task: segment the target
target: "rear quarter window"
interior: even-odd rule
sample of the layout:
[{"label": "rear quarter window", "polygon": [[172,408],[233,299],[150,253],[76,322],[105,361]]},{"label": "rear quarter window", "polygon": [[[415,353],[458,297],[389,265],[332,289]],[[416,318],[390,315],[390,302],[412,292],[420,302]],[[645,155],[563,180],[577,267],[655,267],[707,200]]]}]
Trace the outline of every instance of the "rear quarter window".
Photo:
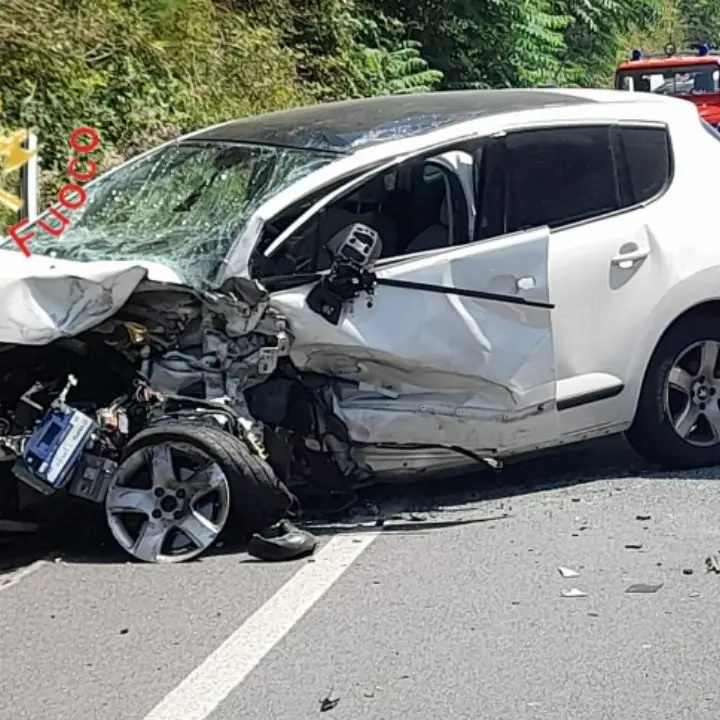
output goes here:
[{"label": "rear quarter window", "polygon": [[672,173],[672,158],[669,134],[666,128],[662,127],[620,127],[621,141],[626,161],[634,204],[648,201],[662,193],[669,183]]}]

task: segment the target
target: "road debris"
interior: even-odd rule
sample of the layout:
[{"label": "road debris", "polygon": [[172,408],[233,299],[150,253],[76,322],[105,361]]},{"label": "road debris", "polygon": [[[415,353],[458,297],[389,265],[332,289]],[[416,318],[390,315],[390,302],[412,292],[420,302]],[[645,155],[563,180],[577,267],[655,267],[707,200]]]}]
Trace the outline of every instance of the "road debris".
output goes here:
[{"label": "road debris", "polygon": [[650,594],[656,592],[663,587],[663,583],[648,584],[646,583],[638,583],[629,586],[624,593],[631,594]]},{"label": "road debris", "polygon": [[646,521],[651,520],[651,515],[649,514],[640,514],[636,515],[636,520],[641,521]]},{"label": "road debris", "polygon": [[720,573],[720,557],[717,555],[710,555],[706,560],[706,564],[708,572]]},{"label": "road debris", "polygon": [[297,559],[308,556],[314,552],[317,546],[317,539],[307,531],[301,530],[285,519],[265,529],[262,533],[254,533],[248,547],[248,554],[261,560],[272,561],[281,561]]},{"label": "road debris", "polygon": [[563,578],[579,577],[581,574],[573,570],[565,567],[559,566],[558,571]]},{"label": "road debris", "polygon": [[683,568],[682,572],[683,572],[684,575],[692,575],[694,571],[693,570],[692,568]]},{"label": "road debris", "polygon": [[565,598],[574,598],[587,597],[588,593],[585,592],[576,588],[573,588],[569,590],[563,590],[560,595]]},{"label": "road debris", "polygon": [[641,543],[629,543],[624,545],[626,549],[630,549],[639,550],[643,548],[643,544]]},{"label": "road debris", "polygon": [[331,698],[332,690],[324,697],[320,701],[320,712],[326,712],[334,709],[338,705],[340,698]]}]

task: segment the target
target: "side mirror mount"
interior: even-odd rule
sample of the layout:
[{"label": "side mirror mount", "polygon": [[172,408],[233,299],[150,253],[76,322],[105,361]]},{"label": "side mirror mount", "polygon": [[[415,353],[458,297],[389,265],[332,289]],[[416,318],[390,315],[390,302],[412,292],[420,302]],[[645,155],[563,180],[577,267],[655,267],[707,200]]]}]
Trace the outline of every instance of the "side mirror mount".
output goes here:
[{"label": "side mirror mount", "polygon": [[370,269],[374,264],[382,252],[382,240],[379,233],[372,228],[362,223],[355,223],[345,228],[329,241],[328,248],[333,257],[333,268],[340,264],[348,264],[357,268]]},{"label": "side mirror mount", "polygon": [[372,228],[362,223],[355,223],[337,234],[328,244],[328,250],[333,254],[333,264],[328,274],[323,277],[308,295],[307,300],[308,307],[334,325],[338,325],[343,306],[346,302],[354,300],[362,293],[368,294],[368,306],[372,305],[372,296],[376,283],[375,275],[372,269],[382,251],[382,240],[380,234]]}]

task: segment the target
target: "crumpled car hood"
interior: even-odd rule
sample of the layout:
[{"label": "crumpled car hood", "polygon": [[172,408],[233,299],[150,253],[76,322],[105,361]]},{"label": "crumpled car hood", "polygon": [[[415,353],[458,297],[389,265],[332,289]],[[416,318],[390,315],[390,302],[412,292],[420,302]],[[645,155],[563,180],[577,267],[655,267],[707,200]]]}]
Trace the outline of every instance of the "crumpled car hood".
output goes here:
[{"label": "crumpled car hood", "polygon": [[74,336],[94,327],[115,314],[144,280],[179,284],[182,280],[170,269],[162,265],[138,261],[88,262],[69,261],[34,255],[28,258],[17,252],[0,249],[0,343],[31,345],[44,345],[61,338]]}]

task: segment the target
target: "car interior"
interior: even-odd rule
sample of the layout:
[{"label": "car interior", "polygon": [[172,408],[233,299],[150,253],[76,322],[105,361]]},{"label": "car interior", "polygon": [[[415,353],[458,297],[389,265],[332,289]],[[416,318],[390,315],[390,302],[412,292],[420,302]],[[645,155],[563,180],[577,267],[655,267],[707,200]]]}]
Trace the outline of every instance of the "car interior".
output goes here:
[{"label": "car interior", "polygon": [[[469,242],[469,205],[458,175],[442,164],[431,159],[407,162],[384,174],[374,177],[346,196],[340,198],[299,229],[271,258],[262,258],[258,252],[253,262],[253,275],[264,279],[281,276],[322,271],[331,267],[333,247],[353,223],[365,223],[380,233],[383,245],[381,258],[392,258]],[[287,227],[330,189],[324,188],[322,192],[290,208],[266,227],[264,236],[259,247],[262,252]]]}]

